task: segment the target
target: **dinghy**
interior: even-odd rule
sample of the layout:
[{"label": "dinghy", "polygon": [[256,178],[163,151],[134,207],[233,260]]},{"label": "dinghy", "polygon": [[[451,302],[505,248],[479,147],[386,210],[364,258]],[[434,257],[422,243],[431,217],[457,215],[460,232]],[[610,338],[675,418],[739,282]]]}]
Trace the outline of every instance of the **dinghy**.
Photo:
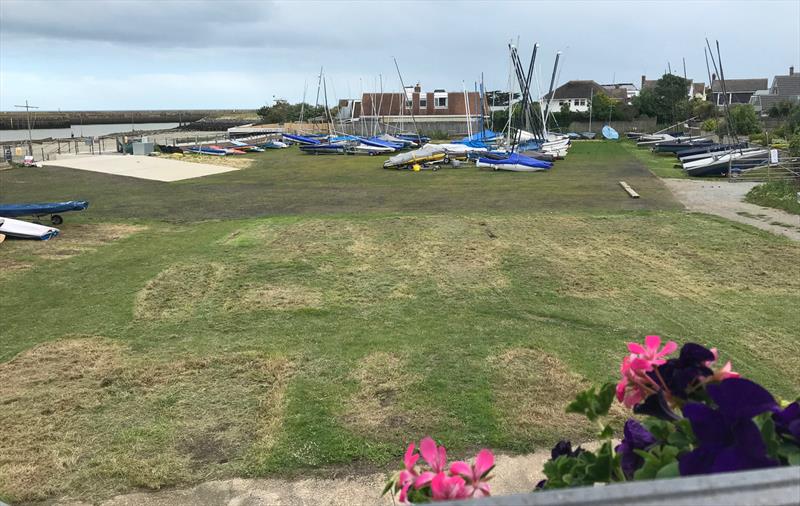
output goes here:
[{"label": "dinghy", "polygon": [[264,143],[259,146],[266,149],[279,149],[286,148],[289,146],[285,143],[280,141],[275,140],[271,140]]},{"label": "dinghy", "polygon": [[551,162],[539,160],[515,153],[511,153],[505,157],[486,153],[490,156],[482,156],[475,164],[480,168],[490,168],[496,171],[500,170],[520,172],[531,172],[547,170],[553,166]]},{"label": "dinghy", "polygon": [[315,138],[310,137],[284,133],[282,136],[285,140],[303,145],[312,145],[321,144],[321,141]]},{"label": "dinghy", "polygon": [[59,234],[59,229],[4,217],[0,219],[0,234],[7,236],[25,239],[47,240]]},{"label": "dinghy", "polygon": [[617,131],[610,126],[609,125],[605,125],[602,129],[602,134],[605,139],[612,140],[617,140],[619,139],[619,135]]},{"label": "dinghy", "polygon": [[395,155],[386,160],[383,165],[384,168],[394,168],[398,169],[407,168],[416,165],[421,165],[437,163],[442,163],[449,161],[448,154],[445,148],[440,145],[434,144],[428,144],[415,150]]},{"label": "dinghy", "polygon": [[209,146],[197,146],[195,147],[191,147],[184,150],[186,152],[197,154],[209,155],[216,156],[226,156],[226,150],[208,147]]},{"label": "dinghy", "polygon": [[64,222],[59,213],[75,211],[82,211],[88,208],[89,204],[87,201],[65,201],[67,202],[44,203],[8,204],[4,205],[0,204],[0,216],[10,217],[31,216],[39,218],[46,216],[50,216],[51,222],[55,225],[59,225]]}]

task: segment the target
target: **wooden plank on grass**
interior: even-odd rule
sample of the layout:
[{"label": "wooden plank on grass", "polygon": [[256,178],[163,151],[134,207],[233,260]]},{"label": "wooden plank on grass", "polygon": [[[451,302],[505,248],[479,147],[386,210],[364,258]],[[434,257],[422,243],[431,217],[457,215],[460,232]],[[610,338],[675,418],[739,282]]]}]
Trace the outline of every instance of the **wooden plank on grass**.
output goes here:
[{"label": "wooden plank on grass", "polygon": [[638,198],[640,197],[638,193],[624,181],[620,181],[619,183],[623,188],[630,196],[632,198]]}]

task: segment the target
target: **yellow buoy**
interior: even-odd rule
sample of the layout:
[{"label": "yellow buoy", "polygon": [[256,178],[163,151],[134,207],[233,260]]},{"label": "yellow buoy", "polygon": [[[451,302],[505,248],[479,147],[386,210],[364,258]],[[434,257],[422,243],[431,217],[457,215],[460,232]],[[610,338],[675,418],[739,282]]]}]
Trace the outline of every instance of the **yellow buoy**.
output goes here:
[{"label": "yellow buoy", "polygon": [[415,164],[412,166],[412,170],[416,172],[419,172],[421,170],[421,166],[419,164]]}]

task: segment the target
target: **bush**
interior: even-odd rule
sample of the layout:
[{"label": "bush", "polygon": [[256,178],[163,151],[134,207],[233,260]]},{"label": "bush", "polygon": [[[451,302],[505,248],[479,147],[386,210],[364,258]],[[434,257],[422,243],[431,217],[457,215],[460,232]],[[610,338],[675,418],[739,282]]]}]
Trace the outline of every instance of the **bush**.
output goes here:
[{"label": "bush", "polygon": [[796,156],[800,157],[800,133],[795,133],[789,140],[789,145],[788,150],[791,156]]},{"label": "bush", "polygon": [[774,181],[762,184],[753,188],[745,197],[746,201],[757,205],[779,209],[795,214],[800,214],[800,203],[797,202],[797,193],[800,189],[797,184],[794,184],[788,181]]},{"label": "bush", "polygon": [[701,129],[706,132],[716,132],[719,125],[718,126],[718,121],[714,119],[707,119],[701,124]]}]

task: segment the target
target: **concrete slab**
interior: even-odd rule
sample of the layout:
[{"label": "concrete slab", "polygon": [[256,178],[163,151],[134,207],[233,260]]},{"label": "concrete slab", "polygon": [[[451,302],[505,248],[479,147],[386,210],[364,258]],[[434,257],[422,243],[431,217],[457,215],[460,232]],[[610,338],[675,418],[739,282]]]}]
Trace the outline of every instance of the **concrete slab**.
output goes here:
[{"label": "concrete slab", "polygon": [[44,162],[44,165],[70,168],[123,176],[166,182],[177,181],[237,170],[236,168],[225,166],[182,161],[149,156],[100,155],[65,158]]}]

